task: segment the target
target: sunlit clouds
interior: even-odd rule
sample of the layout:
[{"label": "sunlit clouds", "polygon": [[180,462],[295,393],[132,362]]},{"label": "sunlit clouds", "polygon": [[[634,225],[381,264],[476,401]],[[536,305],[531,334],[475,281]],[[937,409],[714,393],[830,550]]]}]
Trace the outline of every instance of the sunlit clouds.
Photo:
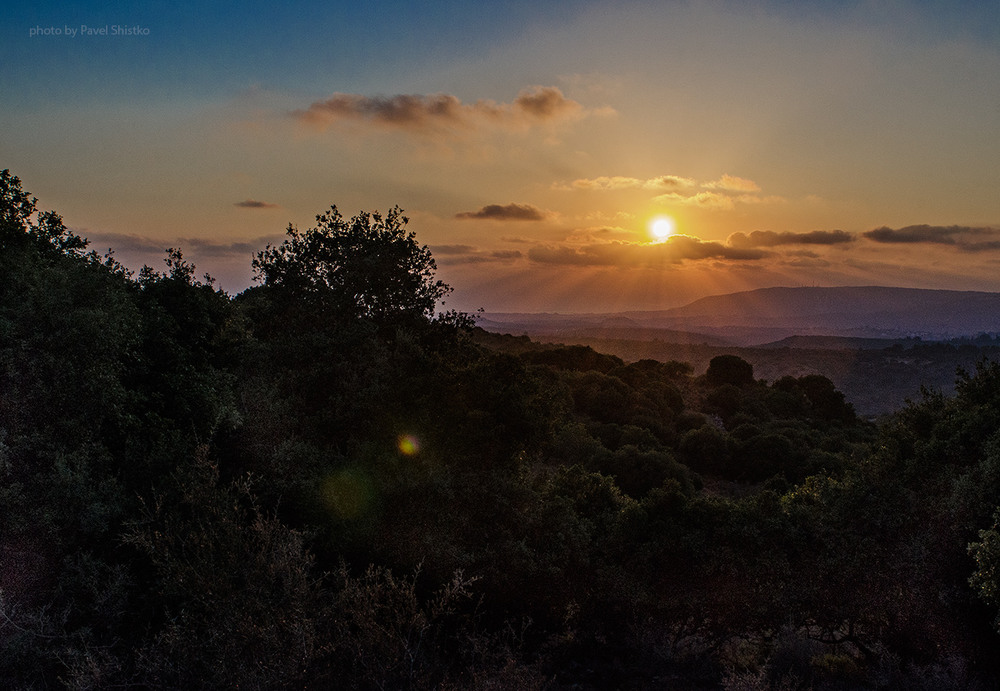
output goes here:
[{"label": "sunlit clouds", "polygon": [[718,242],[706,242],[694,237],[674,234],[662,242],[653,244],[617,242],[585,245],[576,247],[566,246],[559,247],[543,246],[532,248],[527,255],[533,262],[588,266],[605,266],[651,268],[668,266],[690,260],[721,259],[746,261],[759,260],[767,255],[764,251],[730,247]]},{"label": "sunlit clouds", "polygon": [[724,174],[719,180],[703,183],[702,186],[709,189],[718,189],[727,191],[742,192],[759,192],[760,188],[754,181],[747,179],[727,174]]},{"label": "sunlit clouds", "polygon": [[753,180],[725,173],[717,179],[701,181],[686,176],[670,174],[646,178],[623,176],[600,176],[593,178],[581,178],[568,182],[555,182],[552,189],[563,191],[617,192],[638,190],[654,192],[652,200],[662,206],[693,207],[714,210],[733,210],[737,205],[778,204],[786,200],[781,196],[760,194],[762,188]]},{"label": "sunlit clouds", "polygon": [[568,184],[558,183],[552,186],[557,189],[563,189],[596,190],[601,191],[631,189],[662,190],[667,189],[685,189],[695,186],[696,182],[692,179],[673,175],[665,175],[647,179],[622,176],[604,176],[591,179],[577,179]]}]

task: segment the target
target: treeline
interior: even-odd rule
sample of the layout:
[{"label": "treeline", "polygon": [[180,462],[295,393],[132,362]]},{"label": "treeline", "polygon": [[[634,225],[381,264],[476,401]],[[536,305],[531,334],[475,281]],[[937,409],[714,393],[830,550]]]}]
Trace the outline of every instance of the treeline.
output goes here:
[{"label": "treeline", "polygon": [[[954,394],[955,376],[959,368],[972,371],[981,359],[997,360],[1000,355],[1000,349],[978,338],[968,342],[913,342],[907,345],[900,343],[878,348],[862,345],[862,339],[830,338],[822,347],[816,347],[817,338],[789,339],[790,347],[745,347],[612,339],[574,338],[572,343],[587,345],[600,352],[617,355],[627,361],[646,359],[665,360],[674,359],[689,363],[696,372],[704,372],[713,358],[722,354],[735,354],[752,364],[757,378],[776,380],[789,373],[818,373],[829,378],[854,406],[859,416],[873,418],[895,412],[909,401],[919,399],[922,386]],[[556,344],[531,342],[530,346],[516,342],[515,337],[506,339],[489,337],[489,341],[501,349],[511,352],[548,348]],[[549,340],[562,341],[563,336],[545,336]]]},{"label": "treeline", "polygon": [[827,377],[816,375],[762,382],[739,356],[718,356],[702,374],[677,361],[625,361],[581,346],[513,355],[482,344],[467,314],[434,312],[448,292],[398,210],[344,219],[334,208],[253,260],[260,285],[232,297],[199,278],[179,250],[168,250],[165,269],[131,274],[110,256],[98,256],[53,213],[39,213],[16,177],[2,171],[0,188],[0,678],[10,688],[234,688],[473,689],[612,688],[959,689],[995,687],[1000,571],[1000,366],[987,363],[962,375],[952,399],[930,392],[877,427],[859,419]]}]

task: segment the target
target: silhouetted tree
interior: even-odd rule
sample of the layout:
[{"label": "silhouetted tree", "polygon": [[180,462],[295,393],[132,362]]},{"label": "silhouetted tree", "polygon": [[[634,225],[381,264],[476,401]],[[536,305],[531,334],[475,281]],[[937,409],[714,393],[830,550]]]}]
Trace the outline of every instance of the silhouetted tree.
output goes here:
[{"label": "silhouetted tree", "polygon": [[707,382],[714,386],[729,384],[740,386],[748,385],[753,383],[753,367],[750,363],[735,355],[722,355],[712,358],[706,373]]},{"label": "silhouetted tree", "polygon": [[414,233],[406,230],[407,219],[397,206],[384,216],[362,212],[347,221],[334,206],[316,218],[317,226],[303,232],[289,224],[286,239],[278,246],[270,246],[258,253],[252,263],[256,276],[265,286],[290,293],[298,300],[308,301],[310,311],[322,307],[332,310],[341,318],[347,320],[360,318],[382,323],[407,317],[427,320],[433,317],[437,304],[452,290],[444,282],[435,279],[436,264],[428,248],[417,243]]}]

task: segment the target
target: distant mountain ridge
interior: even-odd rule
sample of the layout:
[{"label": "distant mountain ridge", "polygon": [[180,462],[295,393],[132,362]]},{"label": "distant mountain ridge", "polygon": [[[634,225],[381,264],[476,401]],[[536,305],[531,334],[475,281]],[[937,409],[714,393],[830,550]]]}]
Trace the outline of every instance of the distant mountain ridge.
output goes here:
[{"label": "distant mountain ridge", "polygon": [[578,315],[560,314],[489,314],[481,325],[492,331],[515,327],[528,334],[611,336],[610,331],[617,337],[685,343],[730,343],[736,345],[754,345],[773,342],[793,336],[830,336],[873,339],[919,338],[937,340],[1000,332],[1000,293],[872,286],[850,287],[773,287],[702,298],[682,307],[665,310]]},{"label": "distant mountain ridge", "polygon": [[1000,326],[1000,293],[867,286],[863,287],[828,287],[768,288],[703,298],[683,307],[665,311],[665,317],[730,323],[737,325],[758,325],[762,321],[780,323],[808,323],[825,326],[832,322],[884,319],[889,323],[903,328],[924,329],[997,330]]}]

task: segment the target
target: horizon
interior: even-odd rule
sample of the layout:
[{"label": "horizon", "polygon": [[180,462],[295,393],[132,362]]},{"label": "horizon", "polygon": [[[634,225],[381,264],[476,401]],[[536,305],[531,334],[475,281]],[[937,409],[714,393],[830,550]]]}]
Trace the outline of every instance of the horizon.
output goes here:
[{"label": "horizon", "polygon": [[870,289],[912,291],[919,291],[941,293],[965,293],[1000,296],[1000,291],[961,290],[879,285],[843,285],[841,286],[770,286],[729,293],[722,293],[702,296],[677,307],[660,309],[632,310],[625,310],[614,312],[561,312],[557,311],[539,312],[493,311],[485,311],[484,314],[497,316],[504,315],[533,315],[540,316],[547,315],[570,316],[601,316],[620,315],[637,313],[641,314],[675,310],[706,299],[734,296],[741,294],[772,290],[825,290],[848,289],[863,290]]},{"label": "horizon", "polygon": [[492,313],[604,314],[672,309],[708,297],[773,287],[886,287],[1000,293],[1000,168],[1000,82],[1000,5],[908,1],[880,7],[865,3],[615,3],[581,0],[552,7],[512,0],[482,7],[453,2],[306,3],[289,9],[263,4],[193,9],[164,5],[114,10],[94,2],[21,4],[0,9],[2,75],[0,161],[47,210],[54,210],[99,253],[111,248],[128,268],[159,267],[166,247],[176,247],[231,295],[251,286],[251,254],[282,240],[287,224],[305,229],[332,204],[346,216],[401,206],[419,243],[432,249],[440,278],[454,288],[445,308]]}]

